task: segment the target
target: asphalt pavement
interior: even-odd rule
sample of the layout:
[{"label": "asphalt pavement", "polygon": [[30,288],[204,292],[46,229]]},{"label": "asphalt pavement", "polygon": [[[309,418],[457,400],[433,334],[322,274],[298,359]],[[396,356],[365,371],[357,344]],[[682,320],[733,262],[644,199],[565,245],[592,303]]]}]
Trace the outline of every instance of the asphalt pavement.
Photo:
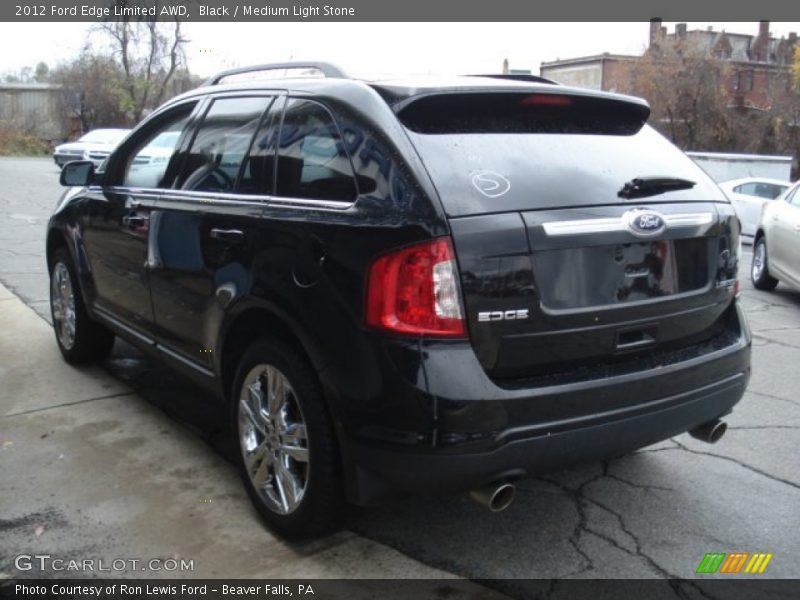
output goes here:
[{"label": "asphalt pavement", "polygon": [[[321,544],[335,546],[341,540],[386,552],[384,566],[367,571],[374,576],[404,576],[392,563],[407,565],[407,576],[437,576],[446,573],[471,579],[556,578],[691,578],[706,552],[773,552],[767,574],[779,578],[800,578],[800,534],[800,367],[800,293],[781,285],[772,293],[754,291],[746,274],[750,255],[743,256],[742,302],[753,332],[753,375],[746,396],[727,419],[729,432],[717,445],[708,445],[683,435],[616,460],[586,464],[519,482],[517,499],[506,512],[492,514],[461,496],[400,498],[380,508],[351,511],[346,531]],[[135,472],[140,485],[148,487],[148,497],[132,508],[122,498],[112,511],[97,511],[84,495],[83,525],[123,541],[128,510],[138,510],[137,527],[158,516],[158,503],[168,504],[174,484],[228,497],[225,511],[206,510],[191,532],[172,531],[178,538],[205,532],[208,538],[230,540],[243,535],[252,543],[254,531],[271,539],[269,533],[261,529],[225,459],[224,432],[218,428],[219,418],[191,385],[118,342],[111,358],[95,371],[71,373],[70,378],[100,378],[136,408],[117,411],[118,400],[97,400],[97,413],[83,415],[80,425],[114,439],[135,427],[138,447],[146,448],[148,460],[155,463],[204,448],[209,452],[195,468]],[[0,282],[43,318],[49,320],[44,238],[46,221],[60,194],[57,168],[46,159],[6,159],[0,160]],[[60,510],[56,479],[42,476],[35,487],[16,487],[16,492],[34,496],[44,509]],[[14,411],[60,404],[37,396],[37,386],[20,388]],[[0,348],[6,356],[28,352],[24,334],[0,338]],[[87,456],[72,463],[80,480],[91,486],[97,463]],[[0,570],[8,572],[9,540],[19,543],[34,534],[26,530],[15,537],[0,536]],[[364,577],[360,568],[339,559],[326,573],[339,572]],[[163,429],[183,431],[169,446],[151,446]],[[1,417],[0,444],[16,426],[15,417]],[[149,543],[160,549],[157,532],[137,537],[138,552]],[[239,575],[261,575],[257,561],[249,561]],[[37,438],[37,452],[46,452],[53,440]],[[6,506],[7,480],[2,477],[0,503]],[[49,359],[56,352],[54,340],[50,349],[35,348]],[[223,475],[209,481],[208,465]],[[238,515],[236,524],[226,525],[230,510]],[[71,548],[67,530],[57,542]],[[66,455],[71,445],[67,439],[58,448]],[[4,389],[10,373],[1,369]],[[106,490],[107,501],[114,502],[114,492]],[[24,514],[0,515],[24,520]],[[499,589],[514,592],[505,582]],[[42,422],[40,436],[49,430]],[[297,554],[278,554],[288,560]],[[22,503],[11,507],[22,512]]]}]

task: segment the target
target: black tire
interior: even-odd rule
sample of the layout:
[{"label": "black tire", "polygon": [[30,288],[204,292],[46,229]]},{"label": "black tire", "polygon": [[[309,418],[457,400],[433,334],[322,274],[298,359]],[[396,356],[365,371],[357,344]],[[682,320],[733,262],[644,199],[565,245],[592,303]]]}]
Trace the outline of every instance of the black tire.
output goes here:
[{"label": "black tire", "polygon": [[[60,351],[67,362],[73,364],[85,364],[102,360],[110,354],[114,341],[114,334],[103,325],[91,319],[85,307],[79,285],[79,281],[69,253],[65,248],[59,248],[53,253],[50,266],[50,306],[56,340]],[[55,278],[57,272],[68,274],[73,304],[71,311],[74,316],[74,331],[71,344],[59,326],[61,320],[57,319],[57,298]]]},{"label": "black tire", "polygon": [[[273,531],[288,539],[308,539],[331,533],[339,528],[344,514],[344,494],[338,449],[321,390],[313,371],[301,355],[289,345],[269,339],[261,339],[249,346],[240,360],[232,388],[230,418],[237,466],[250,499],[265,522]],[[270,385],[267,379],[273,371],[262,371],[256,382],[252,382],[253,373],[261,370],[269,365],[288,382],[289,388],[284,405],[296,404],[300,410],[294,413],[304,421],[306,436],[305,442],[296,442],[307,447],[308,463],[295,462],[293,457],[286,458],[287,462],[279,463],[304,472],[291,482],[304,481],[304,491],[295,508],[287,514],[281,514],[271,507],[268,490],[281,499],[285,498],[283,491],[276,493],[279,476],[275,469],[281,459],[272,454],[271,465],[264,470],[266,480],[257,488],[245,463],[245,447],[248,443],[262,447],[270,433],[262,434],[251,427],[248,418],[239,413],[246,380],[261,389],[262,384]],[[276,424],[271,431],[282,441],[274,443],[285,444]],[[272,417],[259,416],[266,423]],[[248,430],[255,438],[247,438]]]},{"label": "black tire", "polygon": [[756,242],[753,251],[753,261],[751,267],[751,279],[753,284],[756,289],[764,291],[773,291],[778,284],[778,280],[770,275],[766,242],[765,237],[762,235]]}]

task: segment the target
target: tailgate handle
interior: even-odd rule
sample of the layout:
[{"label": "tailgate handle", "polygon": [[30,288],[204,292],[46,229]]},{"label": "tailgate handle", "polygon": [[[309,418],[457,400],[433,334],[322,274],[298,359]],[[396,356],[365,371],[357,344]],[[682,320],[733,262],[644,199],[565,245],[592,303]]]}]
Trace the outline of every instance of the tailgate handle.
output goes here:
[{"label": "tailgate handle", "polygon": [[618,331],[617,335],[616,350],[627,350],[634,349],[646,346],[650,344],[655,343],[656,339],[657,326],[651,326],[651,327],[629,330]]}]

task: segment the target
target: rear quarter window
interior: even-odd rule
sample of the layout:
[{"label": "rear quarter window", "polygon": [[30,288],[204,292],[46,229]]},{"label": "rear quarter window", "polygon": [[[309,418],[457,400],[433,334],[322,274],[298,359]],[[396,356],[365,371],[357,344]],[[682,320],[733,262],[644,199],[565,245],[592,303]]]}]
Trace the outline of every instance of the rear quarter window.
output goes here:
[{"label": "rear quarter window", "polygon": [[278,141],[278,151],[276,195],[289,198],[329,200],[348,202],[355,201],[357,190],[353,169],[336,124],[327,109],[316,102],[291,98],[287,103]]}]

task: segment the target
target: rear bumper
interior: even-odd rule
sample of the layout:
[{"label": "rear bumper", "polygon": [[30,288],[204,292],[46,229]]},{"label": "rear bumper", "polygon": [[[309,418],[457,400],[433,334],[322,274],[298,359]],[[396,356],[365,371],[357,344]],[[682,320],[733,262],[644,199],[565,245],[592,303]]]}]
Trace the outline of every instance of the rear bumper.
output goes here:
[{"label": "rear bumper", "polygon": [[368,504],[393,491],[444,493],[469,490],[494,481],[529,476],[575,463],[618,456],[685,432],[697,425],[727,414],[744,394],[747,378],[743,372],[725,380],[677,397],[667,398],[658,403],[667,407],[634,416],[622,416],[612,421],[533,436],[508,442],[489,452],[452,454],[431,452],[407,452],[358,443],[351,448],[359,468],[359,503]]},{"label": "rear bumper", "polygon": [[482,381],[480,367],[468,369],[450,354],[447,379],[437,379],[436,351],[427,350],[428,389],[437,411],[436,433],[432,440],[412,445],[351,438],[343,445],[350,501],[364,505],[373,504],[395,492],[426,493],[448,493],[464,491],[498,480],[530,476],[575,463],[613,457],[662,441],[729,413],[743,395],[750,377],[750,336],[741,313],[737,309],[741,330],[734,344],[668,366],[606,378],[531,389],[504,390]]}]

